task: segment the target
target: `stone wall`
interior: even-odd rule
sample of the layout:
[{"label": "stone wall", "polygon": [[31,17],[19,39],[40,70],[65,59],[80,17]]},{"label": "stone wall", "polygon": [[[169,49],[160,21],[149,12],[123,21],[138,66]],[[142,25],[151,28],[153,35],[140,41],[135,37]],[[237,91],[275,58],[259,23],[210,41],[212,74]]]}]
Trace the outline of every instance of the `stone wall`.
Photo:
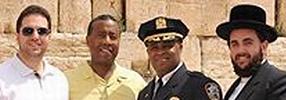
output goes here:
[{"label": "stone wall", "polygon": [[229,51],[225,41],[218,38],[215,34],[215,28],[220,23],[228,20],[230,8],[238,4],[246,3],[257,4],[263,7],[267,12],[267,24],[274,26],[281,32],[278,40],[269,46],[269,51],[268,58],[281,69],[286,69],[286,54],[282,53],[286,51],[286,37],[282,37],[286,35],[286,0],[1,0],[0,9],[0,62],[14,55],[17,51],[17,44],[15,41],[15,27],[16,19],[23,8],[31,4],[35,4],[40,5],[48,9],[52,17],[52,26],[53,30],[52,39],[47,54],[47,59],[54,65],[58,66],[64,70],[75,67],[81,62],[89,59],[89,51],[85,43],[85,37],[87,26],[90,20],[98,15],[106,13],[113,15],[119,20],[124,27],[125,30],[122,34],[120,50],[117,60],[120,64],[129,68],[137,71],[147,79],[151,79],[151,77],[155,73],[148,63],[148,59],[144,45],[137,37],[137,31],[140,23],[160,15],[178,18],[182,19],[187,24],[190,29],[190,34],[184,41],[183,58],[189,69],[195,71],[200,71],[204,73],[208,76],[218,81],[221,85],[224,91],[229,87],[236,77],[232,71],[232,69],[229,57]]}]

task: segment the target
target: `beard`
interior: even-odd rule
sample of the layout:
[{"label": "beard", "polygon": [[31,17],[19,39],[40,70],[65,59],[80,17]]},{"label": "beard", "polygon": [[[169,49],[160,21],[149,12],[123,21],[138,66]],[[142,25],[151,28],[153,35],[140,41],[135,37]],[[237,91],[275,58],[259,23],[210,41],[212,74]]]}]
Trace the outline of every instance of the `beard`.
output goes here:
[{"label": "beard", "polygon": [[[249,64],[245,66],[245,68],[243,69],[236,63],[234,59],[236,59],[237,58],[239,58],[236,56],[242,56],[239,54],[234,57],[236,58],[233,59],[232,57],[231,62],[232,62],[235,74],[241,77],[248,77],[256,73],[261,64],[261,63],[263,59],[263,56],[261,48],[259,52],[260,53],[255,54],[252,59],[250,59]],[[250,57],[250,55],[248,54],[242,54],[244,55],[248,55]]]}]

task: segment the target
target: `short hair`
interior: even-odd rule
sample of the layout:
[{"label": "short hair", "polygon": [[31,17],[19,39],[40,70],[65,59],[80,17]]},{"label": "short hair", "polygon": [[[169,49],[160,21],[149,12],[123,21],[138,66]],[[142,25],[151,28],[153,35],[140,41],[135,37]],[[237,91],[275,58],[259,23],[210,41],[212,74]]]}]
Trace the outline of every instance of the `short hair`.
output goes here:
[{"label": "short hair", "polygon": [[20,28],[22,24],[23,19],[28,16],[31,15],[35,15],[37,14],[42,16],[46,18],[48,23],[48,28],[51,29],[51,18],[49,12],[44,8],[37,5],[31,5],[29,6],[22,11],[17,20],[16,26],[16,30],[18,34],[20,32]]},{"label": "short hair", "polygon": [[[117,21],[112,15],[106,14],[102,14],[104,15],[100,15],[95,18],[89,23],[88,28],[87,36],[88,36],[92,33],[93,29],[93,24],[97,21],[102,20],[106,20],[104,21],[109,20],[116,22],[119,26],[119,21]],[[120,26],[119,27],[120,29]]]}]

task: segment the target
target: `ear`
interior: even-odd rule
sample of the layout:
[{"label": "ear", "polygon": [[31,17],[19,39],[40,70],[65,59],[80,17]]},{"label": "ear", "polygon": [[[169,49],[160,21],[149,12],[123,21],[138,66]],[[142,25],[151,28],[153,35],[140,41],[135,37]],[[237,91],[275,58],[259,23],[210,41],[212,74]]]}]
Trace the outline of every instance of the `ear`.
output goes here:
[{"label": "ear", "polygon": [[48,34],[47,39],[50,40],[51,38],[51,34]]},{"label": "ear", "polygon": [[183,47],[183,43],[180,43],[179,46],[179,47],[182,51]]},{"label": "ear", "polygon": [[88,46],[92,43],[89,42],[91,42],[90,40],[90,36],[86,36],[85,39],[87,47]]},{"label": "ear", "polygon": [[19,43],[20,35],[20,33],[15,33],[15,38],[18,43]]},{"label": "ear", "polygon": [[183,49],[183,43],[177,43],[177,44],[179,47],[178,46],[179,50],[180,51],[178,51],[180,55],[182,55]]},{"label": "ear", "polygon": [[183,48],[183,43],[177,43],[177,45],[178,45],[181,52],[182,52]]},{"label": "ear", "polygon": [[146,52],[149,53],[150,49],[149,51],[148,47],[146,47]]},{"label": "ear", "polygon": [[269,42],[267,40],[263,42],[262,41],[261,47],[261,49],[264,57],[265,56],[267,55],[267,50]]},{"label": "ear", "polygon": [[86,36],[86,44],[89,45],[89,36]]}]

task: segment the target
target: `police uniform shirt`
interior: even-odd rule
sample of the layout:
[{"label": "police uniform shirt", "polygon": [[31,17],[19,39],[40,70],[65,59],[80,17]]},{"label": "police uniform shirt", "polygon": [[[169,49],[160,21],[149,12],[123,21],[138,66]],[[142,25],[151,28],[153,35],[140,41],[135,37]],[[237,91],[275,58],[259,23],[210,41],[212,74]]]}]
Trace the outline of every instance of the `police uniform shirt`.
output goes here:
[{"label": "police uniform shirt", "polygon": [[[162,77],[164,87],[161,88],[158,93],[156,93],[154,87],[157,87],[159,78],[157,77],[146,86],[140,93],[138,100],[149,100],[153,99],[158,100],[180,100],[178,99],[188,100],[192,99],[197,100],[207,100],[212,99],[210,100],[220,99],[221,95],[221,91],[219,86],[216,82],[200,73],[192,72],[188,71],[183,63],[184,62],[180,62],[176,68]],[[184,38],[188,36],[189,30],[187,26],[179,19],[169,18],[163,16],[159,16],[141,24],[138,31],[138,37],[143,43],[144,41],[145,46],[151,45],[154,43],[164,41],[170,41],[183,42]],[[155,94],[155,99],[154,97]]]},{"label": "police uniform shirt", "polygon": [[108,79],[105,79],[101,77],[97,74],[93,72],[88,62],[85,62],[78,67],[74,69],[70,70],[66,72],[68,79],[70,83],[70,100],[134,100],[136,99],[139,92],[145,85],[146,84],[142,77],[137,73],[135,72],[122,67],[115,63],[113,64],[112,69],[112,70]]},{"label": "police uniform shirt", "polygon": [[[176,68],[162,77],[161,80],[162,78],[163,85],[161,86],[164,86],[170,79],[177,70],[181,67],[183,63],[181,61]],[[155,88],[153,92],[153,94],[156,94],[157,91],[159,86],[159,81],[158,83],[159,77],[157,76],[155,77],[155,81],[156,85],[155,83]],[[153,96],[154,98],[154,95]]]},{"label": "police uniform shirt", "polygon": [[34,71],[28,67],[21,61],[17,55],[14,56],[14,57],[6,61],[0,65],[0,100],[68,100],[68,83],[66,78],[62,72],[58,69],[55,67],[49,64],[44,60],[44,65],[43,63],[44,68],[42,74],[38,74]]}]

